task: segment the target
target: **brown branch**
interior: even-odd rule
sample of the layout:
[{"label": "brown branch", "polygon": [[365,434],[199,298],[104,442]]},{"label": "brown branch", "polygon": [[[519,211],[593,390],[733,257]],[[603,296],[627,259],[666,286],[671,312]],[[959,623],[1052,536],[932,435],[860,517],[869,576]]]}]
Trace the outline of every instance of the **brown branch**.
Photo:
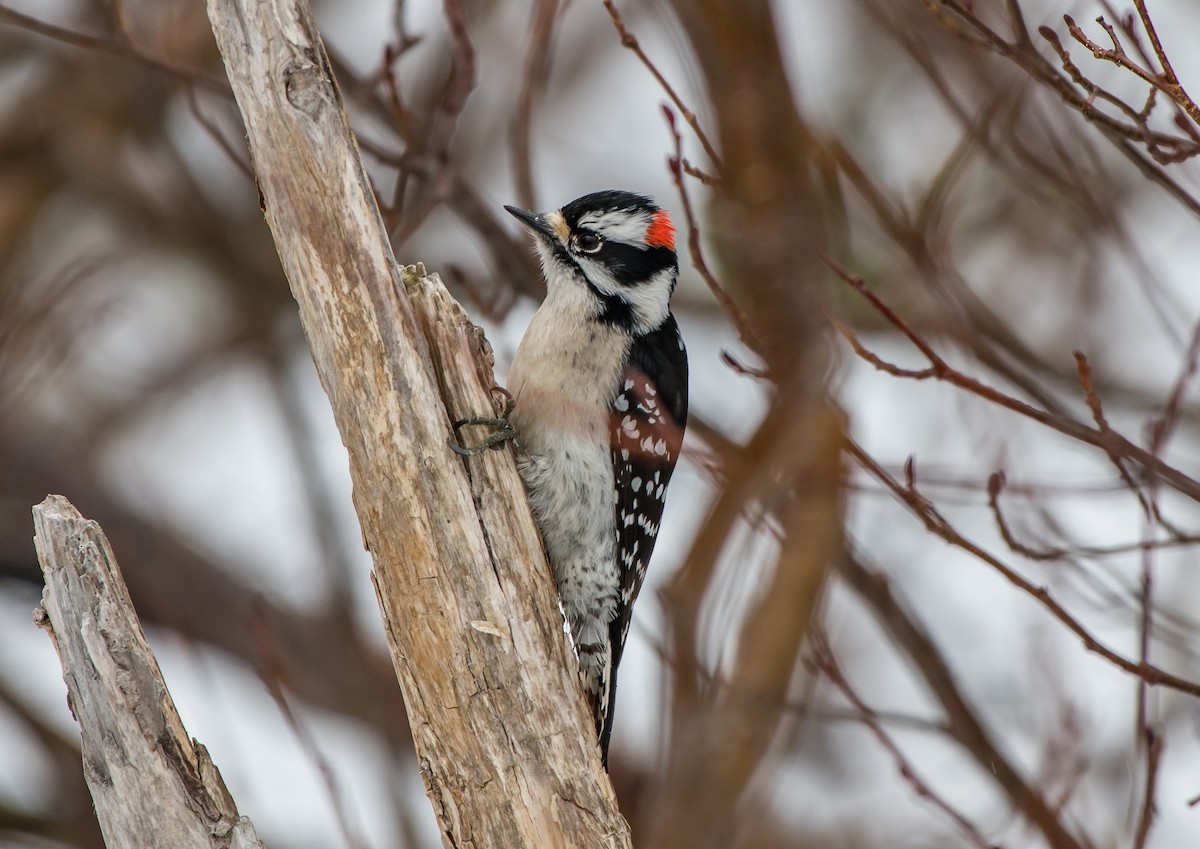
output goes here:
[{"label": "brown branch", "polygon": [[[1057,34],[1047,26],[1040,27],[1039,32],[1054,48],[1071,79],[1061,75],[1034,49],[1030,41],[1019,36],[1015,42],[1010,42],[974,14],[969,5],[955,0],[925,0],[926,7],[952,32],[961,38],[970,38],[958,23],[964,23],[980,37],[989,48],[1011,61],[1039,82],[1053,90],[1069,105],[1116,140],[1122,138],[1145,144],[1156,158],[1164,162],[1175,162],[1200,154],[1200,146],[1191,139],[1181,139],[1152,131],[1141,121],[1126,123],[1092,107],[1094,98],[1099,97],[1115,106],[1127,115],[1136,116],[1138,112],[1115,96],[1086,79],[1070,59]],[[1169,189],[1175,183],[1162,175],[1156,175],[1153,179]],[[1119,143],[1117,148],[1136,162],[1130,151],[1123,149]],[[1072,81],[1086,91],[1086,98],[1072,85]],[[1169,154],[1159,154],[1160,149],[1170,150]],[[953,17],[946,15],[944,9],[953,12]]]},{"label": "brown branch", "polygon": [[707,186],[715,186],[720,182],[720,178],[704,171],[693,164],[686,158],[686,157],[682,159],[682,166],[684,173],[697,179],[703,184]]},{"label": "brown branch", "polygon": [[[1140,540],[1103,546],[1077,546],[1040,549],[1035,549],[1017,540],[1000,506],[1000,495],[1007,487],[1006,477],[1001,470],[989,476],[987,487],[988,504],[1001,537],[1012,551],[1034,561],[1047,562],[1074,557],[1109,557],[1137,551],[1155,550],[1194,546],[1200,544],[1200,535],[1188,535],[1172,536],[1165,539]],[[1128,489],[1128,484],[1122,484],[1121,489]]]},{"label": "brown branch", "polygon": [[453,47],[451,71],[438,104],[430,121],[425,147],[426,152],[436,160],[441,161],[447,157],[453,132],[467,100],[475,88],[476,54],[467,29],[465,8],[462,0],[444,0],[444,14],[450,31]]},{"label": "brown branch", "polygon": [[1151,423],[1149,428],[1151,451],[1157,455],[1161,452],[1173,433],[1181,418],[1183,401],[1186,390],[1200,363],[1200,320],[1194,326],[1192,336],[1179,373],[1171,388],[1161,415]]},{"label": "brown branch", "polygon": [[1164,83],[1160,78],[1140,66],[1129,57],[1120,42],[1114,29],[1102,15],[1095,20],[1106,31],[1113,45],[1111,49],[1103,48],[1084,33],[1071,16],[1064,15],[1064,21],[1071,36],[1090,51],[1095,58],[1108,61],[1131,72],[1155,87],[1163,87]]},{"label": "brown branch", "polygon": [[315,738],[306,725],[301,722],[284,687],[288,680],[288,671],[284,665],[277,634],[273,630],[269,619],[260,612],[254,618],[251,626],[264,659],[260,671],[260,677],[304,754],[308,757],[320,777],[334,813],[342,841],[348,849],[365,849],[363,842],[355,830],[351,827],[343,795],[339,787],[333,768],[318,746]]},{"label": "brown branch", "polygon": [[[1044,369],[1044,363],[1006,327],[978,297],[963,278],[945,265],[926,233],[913,226],[907,214],[896,206],[888,192],[879,185],[839,140],[831,139],[823,142],[826,152],[868,205],[890,238],[906,255],[918,274],[928,279],[937,289],[943,314],[957,331],[961,340],[984,365],[1019,388],[1048,411],[1059,413],[1064,411],[1054,395],[1043,387],[1023,369],[1014,365],[1009,358],[1029,367]],[[968,124],[968,134],[982,132],[971,120]],[[1051,172],[1041,174],[1049,181],[1060,179]]]},{"label": "brown branch", "polygon": [[1192,98],[1184,90],[1162,45],[1144,0],[1132,0],[1151,42],[1156,56],[1161,66],[1167,94],[1184,109],[1195,123],[1200,124],[1200,108]]},{"label": "brown branch", "polygon": [[553,44],[554,29],[559,10],[559,0],[535,0],[532,7],[532,20],[529,30],[529,46],[526,53],[521,85],[511,126],[512,158],[518,203],[527,209],[537,209],[537,200],[533,177],[531,128],[535,101],[538,97],[548,75]]},{"label": "brown branch", "polygon": [[[1160,164],[1169,164],[1196,155],[1200,150],[1200,134],[1191,125],[1185,126],[1190,142],[1150,131],[1141,118],[1128,125],[1092,108],[1092,96],[1084,97],[1072,86],[1072,82],[1057,72],[1023,39],[1012,45],[976,16],[964,4],[948,1],[925,0],[927,8],[948,31],[973,47],[986,46],[1006,58],[1036,81],[1056,92],[1067,105],[1075,109],[1100,129],[1105,138],[1149,180],[1161,188],[1195,215],[1200,216],[1200,202],[1139,150],[1134,143],[1145,145],[1153,159]],[[963,109],[956,101],[945,82],[937,74],[932,61],[893,28],[893,32],[929,77],[938,91],[963,121]],[[1054,31],[1044,27],[1039,30],[1069,66],[1070,60]],[[959,24],[963,23],[985,38],[982,42]],[[1092,84],[1079,74],[1078,83],[1085,88]],[[1050,173],[1045,176],[1050,183],[1058,180],[1057,175]]]},{"label": "brown branch", "polygon": [[1150,38],[1157,58],[1163,70],[1162,74],[1155,73],[1141,66],[1130,57],[1122,46],[1112,25],[1102,15],[1095,20],[1107,33],[1113,45],[1111,49],[1102,47],[1087,36],[1069,15],[1063,15],[1069,32],[1077,41],[1091,51],[1096,59],[1107,61],[1129,71],[1158,90],[1164,91],[1195,123],[1200,124],[1200,107],[1187,94],[1180,83],[1158,38],[1157,33],[1146,9],[1144,0],[1135,0],[1135,4],[1142,22]]},{"label": "brown branch", "polygon": [[754,336],[749,324],[748,317],[709,268],[703,254],[700,231],[682,170],[682,140],[676,124],[674,114],[670,107],[663,105],[662,109],[674,142],[674,154],[667,162],[673,181],[679,193],[687,227],[689,252],[694,266],[705,282],[723,310],[735,324],[742,339],[749,347],[755,348]]},{"label": "brown branch", "polygon": [[[1200,200],[1190,193],[1177,181],[1171,178],[1160,166],[1181,161],[1196,154],[1193,153],[1172,157],[1165,160],[1151,151],[1150,155],[1154,162],[1150,161],[1137,150],[1129,140],[1110,136],[1110,140],[1125,157],[1149,180],[1164,190],[1190,212],[1194,215],[1200,216]],[[1200,152],[1199,144],[1196,152]]]},{"label": "brown branch", "polygon": [[203,111],[198,101],[194,87],[187,87],[187,96],[189,109],[196,121],[239,171],[253,183],[254,179],[253,170],[245,155],[244,149],[237,149],[227,138],[215,121],[208,117]]},{"label": "brown branch", "polygon": [[840,573],[853,590],[867,605],[897,645],[901,647],[941,705],[949,722],[952,735],[977,762],[982,772],[997,783],[1016,810],[1043,834],[1051,849],[1085,849],[1087,842],[1072,835],[1046,801],[1025,779],[1002,752],[980,720],[974,707],[959,690],[954,672],[950,669],[935,643],[895,596],[885,575],[868,568],[852,554],[847,553],[841,564]]},{"label": "brown branch", "polygon": [[700,125],[696,115],[690,110],[665,77],[642,50],[637,39],[625,26],[621,16],[612,0],[602,0],[620,37],[622,46],[632,51],[650,72],[695,134],[718,173],[722,170],[722,161],[714,146]]},{"label": "brown branch", "polygon": [[1072,438],[1137,463],[1148,472],[1159,476],[1174,489],[1195,501],[1200,501],[1200,482],[1168,464],[1115,431],[1091,428],[1073,419],[1043,411],[952,368],[935,352],[926,340],[917,333],[858,277],[849,273],[840,263],[826,257],[825,262],[838,276],[866,299],[888,322],[905,336],[930,361],[934,379],[951,384],[998,406],[1012,411]]},{"label": "brown branch", "polygon": [[[1106,453],[1125,486],[1134,496],[1145,515],[1178,538],[1185,536],[1162,515],[1154,497],[1157,478],[1152,469],[1147,469],[1145,484],[1139,484],[1127,468],[1126,458],[1117,446],[1105,447]],[[1100,432],[1107,434],[1113,433],[1104,414],[1101,400],[1093,385],[1090,363],[1082,352],[1074,351],[1079,378],[1090,410]],[[1161,459],[1158,447],[1152,444],[1147,454],[1157,460]],[[1149,539],[1152,528],[1148,528],[1146,540],[1142,547],[1144,551],[1150,551]]]},{"label": "brown branch", "polygon": [[[1086,402],[1091,412],[1099,432],[1105,434],[1113,433],[1105,415],[1101,399],[1095,389],[1090,364],[1085,355],[1078,350],[1072,352],[1075,359],[1080,383],[1085,395]],[[1121,479],[1138,501],[1143,510],[1156,514],[1149,504],[1139,485],[1130,473],[1124,458],[1114,445],[1105,448],[1106,453]]]},{"label": "brown branch", "polygon": [[758,380],[766,380],[770,378],[770,374],[766,369],[756,368],[747,365],[729,351],[722,349],[720,353],[720,358],[726,365],[739,374]]},{"label": "brown branch", "polygon": [[1144,789],[1133,846],[1133,849],[1143,849],[1146,845],[1157,811],[1156,801],[1157,781],[1164,744],[1162,739],[1147,727],[1144,739],[1146,750],[1146,777]]},{"label": "brown branch", "polygon": [[[1152,131],[1147,124],[1154,101],[1151,97],[1139,111],[1121,98],[1090,80],[1074,62],[1055,32],[1048,27],[1041,27],[1040,33],[1058,55],[1063,68],[1070,76],[1073,82],[1087,93],[1088,99],[1079,111],[1090,120],[1104,114],[1094,110],[1093,103],[1096,99],[1109,103],[1131,119],[1132,125],[1138,129],[1136,140],[1144,142],[1156,153],[1155,159],[1165,162],[1178,162],[1196,154],[1195,146],[1183,140]],[[1078,37],[1085,37],[1069,16],[1064,16],[1072,35],[1079,33]]]},{"label": "brown branch", "polygon": [[[788,711],[786,694],[797,664],[800,645],[817,613],[829,562],[823,556],[827,539],[840,537],[841,518],[837,499],[825,495],[842,474],[837,450],[823,450],[812,458],[794,450],[792,445],[836,445],[835,435],[821,431],[840,424],[831,417],[799,416],[795,407],[777,403],[741,455],[693,543],[685,565],[661,593],[671,627],[672,702],[671,761],[650,821],[653,846],[727,847],[741,817],[733,812],[734,801],[742,798]],[[712,675],[702,667],[702,612],[724,546],[752,505],[766,503],[776,510],[780,529],[780,551],[763,592],[747,615],[739,636],[737,656],[724,686],[714,686]],[[704,817],[696,817],[696,806],[704,807]]]},{"label": "brown branch", "polygon": [[120,40],[99,37],[77,32],[45,22],[0,4],[0,21],[64,44],[105,53],[134,61],[164,72],[180,80],[205,87],[221,94],[229,95],[229,87],[225,80],[199,69],[179,65],[149,55],[139,50],[126,39]]},{"label": "brown branch", "polygon": [[823,635],[818,634],[815,639],[811,659],[812,666],[823,674],[842,694],[871,733],[891,757],[901,776],[918,797],[930,803],[952,821],[971,843],[983,849],[1000,849],[999,845],[986,839],[973,823],[938,794],[921,778],[897,744],[883,727],[880,715],[860,698],[843,673]]},{"label": "brown branch", "polygon": [[[406,222],[406,218],[425,219],[436,210],[437,203],[445,203],[458,218],[473,229],[488,253],[498,278],[514,292],[540,297],[544,292],[542,279],[524,241],[511,237],[491,205],[485,203],[478,189],[453,164],[439,162],[424,152],[425,137],[419,121],[401,102],[398,84],[388,65],[381,73],[385,87],[382,93],[362,84],[354,78],[346,64],[333,52],[330,62],[339,79],[348,79],[347,90],[358,106],[384,123],[392,126],[408,148],[398,160],[389,154],[373,151],[400,169],[388,229],[394,239],[407,240],[417,230]],[[437,196],[432,203],[419,197],[416,210],[405,213],[404,188],[413,176],[433,185],[427,190]],[[442,170],[450,170],[449,178],[440,177]]]},{"label": "brown branch", "polygon": [[[1200,148],[1193,139],[1183,139],[1150,129],[1146,121],[1148,114],[1145,109],[1136,109],[1121,98],[1090,80],[1073,61],[1056,33],[1047,26],[1039,27],[1039,33],[1053,48],[1070,79],[1086,93],[1087,97],[1082,97],[1070,87],[1068,81],[1054,74],[1048,78],[1043,74],[1037,77],[1052,86],[1066,102],[1087,119],[1104,129],[1130,140],[1147,144],[1157,160],[1165,164],[1183,161],[1200,153]],[[1103,112],[1096,110],[1093,105],[1095,98],[1109,103],[1131,119],[1130,123],[1124,123]],[[1029,62],[1023,66],[1029,69]]]},{"label": "brown branch", "polygon": [[845,324],[835,318],[829,317],[835,328],[851,347],[855,354],[878,370],[893,376],[918,380],[938,377],[938,371],[933,367],[922,369],[907,369],[886,361],[865,347],[854,332]]},{"label": "brown branch", "polygon": [[1065,548],[1057,548],[1038,551],[1019,542],[1012,533],[999,504],[999,496],[1005,485],[1007,479],[1001,470],[989,476],[987,491],[989,505],[999,532],[1006,545],[1014,552],[1032,560],[1045,562],[1058,560],[1070,556],[1072,552]]},{"label": "brown branch", "polygon": [[930,500],[914,488],[900,482],[891,475],[858,444],[850,440],[847,451],[860,466],[889,490],[933,533],[951,545],[966,552],[995,570],[1009,582],[1047,609],[1051,615],[1078,638],[1086,650],[1097,655],[1123,671],[1152,686],[1162,686],[1200,698],[1200,684],[1179,677],[1145,661],[1134,661],[1120,654],[1098,639],[1042,586],[1037,586],[993,555],[961,534],[943,517]]},{"label": "brown branch", "polygon": [[[1151,727],[1149,687],[1145,681],[1139,681],[1136,697],[1136,746],[1143,749],[1145,776],[1144,798],[1140,816],[1137,849],[1142,848],[1149,833],[1154,813],[1155,794],[1161,742]],[[1153,550],[1148,546],[1142,550],[1141,589],[1139,601],[1139,659],[1146,664],[1150,658],[1152,632],[1154,627],[1153,580]],[[1150,508],[1144,512],[1145,533],[1148,539],[1152,534],[1154,527],[1154,514]],[[1149,498],[1150,506],[1154,506],[1154,485],[1151,481]]]}]

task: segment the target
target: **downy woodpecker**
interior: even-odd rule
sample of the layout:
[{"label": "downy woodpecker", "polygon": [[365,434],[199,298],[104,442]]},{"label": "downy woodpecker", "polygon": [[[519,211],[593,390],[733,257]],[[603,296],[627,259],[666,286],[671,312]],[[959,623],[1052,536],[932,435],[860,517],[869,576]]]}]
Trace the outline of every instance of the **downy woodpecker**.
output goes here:
[{"label": "downy woodpecker", "polygon": [[580,677],[594,715],[605,767],[613,720],[616,674],[631,623],[632,607],[642,585],[659,530],[666,490],[680,451],[687,414],[688,383],[686,349],[669,305],[678,275],[673,226],[668,213],[643,196],[622,191],[602,191],[576,199],[558,211],[541,214],[505,207],[533,233],[548,291],[522,339],[510,370],[509,389],[516,405],[510,417],[518,450],[518,463],[543,538],[579,663]]}]

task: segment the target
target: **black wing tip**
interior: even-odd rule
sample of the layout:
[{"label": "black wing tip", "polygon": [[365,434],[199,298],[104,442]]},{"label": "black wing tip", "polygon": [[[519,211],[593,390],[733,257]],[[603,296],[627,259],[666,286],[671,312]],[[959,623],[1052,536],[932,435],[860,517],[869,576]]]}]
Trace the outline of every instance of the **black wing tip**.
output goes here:
[{"label": "black wing tip", "polygon": [[623,652],[629,617],[617,615],[609,624],[609,637],[611,649],[611,662],[607,672],[607,700],[603,703],[597,703],[597,713],[596,717],[603,767],[608,771],[608,757],[614,723],[617,685],[617,675]]},{"label": "black wing tip", "polygon": [[610,703],[608,711],[602,716],[597,718],[600,724],[599,733],[599,742],[601,754],[602,764],[606,772],[609,770],[609,750],[611,741],[613,726],[613,714]]}]

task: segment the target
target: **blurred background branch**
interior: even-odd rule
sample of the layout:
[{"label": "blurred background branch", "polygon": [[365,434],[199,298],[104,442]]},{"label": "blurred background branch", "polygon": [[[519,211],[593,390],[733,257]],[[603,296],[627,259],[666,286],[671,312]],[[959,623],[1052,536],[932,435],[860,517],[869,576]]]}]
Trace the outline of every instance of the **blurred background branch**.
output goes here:
[{"label": "blurred background branch", "polygon": [[[1200,620],[1194,615],[1200,410],[1195,389],[1200,137],[1194,99],[1200,63],[1184,36],[1200,26],[1195,3],[908,0],[815,4],[689,0],[643,4],[378,0],[315,7],[398,259],[426,262],[487,325],[502,373],[541,287],[534,258],[501,203],[549,208],[589,190],[616,187],[653,192],[690,236],[676,308],[693,357],[694,420],[626,657],[611,765],[623,812],[643,845],[894,847],[898,839],[924,846],[1181,846],[1195,834]],[[204,11],[186,0],[7,2],[0,7],[0,735],[0,842],[36,846],[98,846],[58,678],[27,618],[40,590],[28,508],[55,490],[105,525],[168,677],[195,682],[174,694],[269,846],[344,846],[319,770],[268,694],[277,683],[346,792],[349,827],[368,846],[437,846],[383,641],[351,504],[345,454],[333,428],[272,246]]]}]

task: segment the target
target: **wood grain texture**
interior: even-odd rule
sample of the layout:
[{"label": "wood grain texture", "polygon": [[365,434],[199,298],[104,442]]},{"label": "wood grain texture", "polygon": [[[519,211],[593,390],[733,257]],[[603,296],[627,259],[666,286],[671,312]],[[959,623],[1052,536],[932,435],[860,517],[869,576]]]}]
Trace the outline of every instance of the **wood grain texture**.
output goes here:
[{"label": "wood grain texture", "polygon": [[267,218],[299,308],[315,362],[349,455],[356,511],[375,566],[374,578],[395,667],[405,696],[423,777],[448,847],[629,847],[629,833],[600,762],[594,732],[584,708],[550,573],[509,449],[464,461],[447,448],[453,418],[493,411],[491,360],[482,336],[438,281],[419,267],[399,269],[395,261],[308,6],[298,0],[208,0],[209,15],[243,116]]},{"label": "wood grain texture", "polygon": [[263,849],[251,822],[240,815],[205,747],[186,734],[154,657],[144,637],[107,539],[97,524],[84,519],[64,497],[51,495],[34,509],[35,540],[46,583],[42,606],[35,613],[35,621],[50,634],[63,666],[69,705],[81,727],[83,767],[108,849],[142,849],[159,846],[183,849]]}]

